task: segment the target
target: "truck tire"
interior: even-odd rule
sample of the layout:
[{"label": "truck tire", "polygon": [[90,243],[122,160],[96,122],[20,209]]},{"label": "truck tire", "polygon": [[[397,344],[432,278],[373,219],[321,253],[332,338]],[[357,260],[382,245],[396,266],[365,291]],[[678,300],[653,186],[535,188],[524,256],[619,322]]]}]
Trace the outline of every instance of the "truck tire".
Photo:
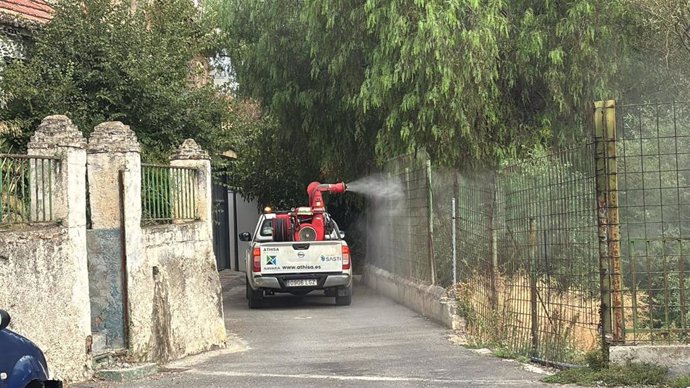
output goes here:
[{"label": "truck tire", "polygon": [[248,279],[246,282],[246,296],[248,304],[248,309],[255,309],[260,307],[263,303],[263,292],[260,290],[253,290],[249,284]]},{"label": "truck tire", "polygon": [[283,218],[277,218],[272,222],[274,222],[273,235],[273,241],[276,242],[293,241],[290,235],[289,230],[288,220]]},{"label": "truck tire", "polygon": [[[335,304],[338,306],[347,306],[351,305],[352,288],[351,286],[349,287],[344,288],[338,290],[335,299]],[[343,290],[347,290],[347,295],[339,295]]]}]

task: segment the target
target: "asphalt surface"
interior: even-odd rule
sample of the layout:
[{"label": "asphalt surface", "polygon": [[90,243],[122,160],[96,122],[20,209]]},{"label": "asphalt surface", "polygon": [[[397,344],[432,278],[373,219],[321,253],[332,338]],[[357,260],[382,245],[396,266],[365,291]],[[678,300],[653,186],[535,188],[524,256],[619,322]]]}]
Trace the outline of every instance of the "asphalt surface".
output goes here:
[{"label": "asphalt surface", "polygon": [[277,295],[260,310],[249,310],[246,303],[243,274],[224,271],[221,275],[224,292],[225,321],[229,336],[227,349],[192,357],[167,365],[162,373],[139,381],[118,384],[108,383],[86,383],[79,387],[397,387],[520,387],[551,386],[538,381],[545,376],[515,361],[504,360],[454,344],[451,340],[452,332],[404,307],[376,294],[361,285],[355,284],[352,306],[335,306],[333,299],[321,296],[294,297]]}]

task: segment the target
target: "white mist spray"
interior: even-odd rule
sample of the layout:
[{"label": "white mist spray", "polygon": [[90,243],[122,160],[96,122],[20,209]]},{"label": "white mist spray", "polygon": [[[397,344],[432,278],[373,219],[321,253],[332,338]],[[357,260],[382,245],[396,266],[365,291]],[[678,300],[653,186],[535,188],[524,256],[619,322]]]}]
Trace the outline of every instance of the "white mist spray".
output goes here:
[{"label": "white mist spray", "polygon": [[346,184],[347,190],[364,195],[371,199],[389,201],[396,201],[404,198],[404,187],[401,181],[394,177],[389,177],[382,174],[378,174],[374,175],[368,176]]},{"label": "white mist spray", "polygon": [[406,216],[406,199],[405,186],[399,178],[382,174],[374,174],[346,184],[347,191],[358,193],[366,197],[368,202],[366,211],[357,222],[357,227],[362,235],[367,235],[366,252],[366,262],[381,268],[392,271],[392,260],[395,242],[391,239],[393,231],[398,227],[402,217]]}]

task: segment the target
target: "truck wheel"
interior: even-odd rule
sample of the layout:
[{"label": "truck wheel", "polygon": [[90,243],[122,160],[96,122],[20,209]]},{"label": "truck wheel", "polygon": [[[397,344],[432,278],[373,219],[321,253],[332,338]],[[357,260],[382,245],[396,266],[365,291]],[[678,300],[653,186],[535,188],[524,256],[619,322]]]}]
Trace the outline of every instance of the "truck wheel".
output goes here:
[{"label": "truck wheel", "polygon": [[261,307],[263,300],[263,292],[260,290],[253,290],[247,280],[246,287],[246,295],[248,303],[248,308],[253,309]]},{"label": "truck wheel", "polygon": [[[336,305],[341,306],[346,306],[351,305],[351,303],[352,287],[350,285],[350,287],[338,289],[337,292],[338,293],[335,298],[335,301]],[[339,295],[343,293],[344,293],[345,290],[346,294],[347,295]]]}]

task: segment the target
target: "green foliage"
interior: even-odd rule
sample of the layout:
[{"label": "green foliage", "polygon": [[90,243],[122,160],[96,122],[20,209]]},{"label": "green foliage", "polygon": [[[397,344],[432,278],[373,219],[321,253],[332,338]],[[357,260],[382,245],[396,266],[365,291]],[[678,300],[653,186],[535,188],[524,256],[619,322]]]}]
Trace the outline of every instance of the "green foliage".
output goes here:
[{"label": "green foliage", "polygon": [[[225,29],[228,40],[227,47],[239,85],[239,95],[255,98],[273,121],[273,126],[263,128],[261,135],[264,146],[271,145],[272,154],[282,162],[272,164],[270,168],[282,170],[270,172],[276,175],[283,175],[287,166],[296,165],[306,170],[295,174],[303,178],[298,183],[302,193],[307,182],[318,179],[335,180],[346,180],[354,178],[369,167],[373,152],[370,139],[375,136],[377,124],[366,125],[370,120],[346,103],[342,84],[329,74],[313,71],[311,49],[305,38],[308,29],[301,13],[305,11],[301,2],[289,1],[270,2],[216,1],[219,8],[219,20]],[[263,175],[254,175],[259,179],[272,179]],[[266,152],[260,152],[262,158],[269,156]],[[264,185],[260,182],[254,182],[253,186]],[[264,194],[250,188],[258,195]],[[297,196],[291,191],[290,197]],[[266,161],[256,161],[265,165]]]},{"label": "green foliage", "polygon": [[277,209],[286,209],[306,203],[307,199],[306,188],[306,182],[318,178],[318,167],[314,165],[311,159],[304,157],[307,153],[306,149],[307,143],[283,138],[276,130],[276,123],[269,119],[264,119],[256,126],[248,125],[233,132],[231,138],[239,154],[239,158],[228,170],[228,179],[232,186],[237,187],[245,197],[258,200],[259,206],[271,206]]},{"label": "green foliage", "polygon": [[119,120],[133,127],[149,159],[163,159],[186,138],[193,137],[203,147],[212,151],[223,148],[223,138],[219,133],[222,124],[228,120],[228,102],[210,86],[194,81],[204,72],[196,64],[211,50],[214,37],[213,30],[190,1],[181,0],[142,2],[101,0],[58,2],[54,20],[35,33],[35,46],[28,61],[11,63],[4,70],[0,87],[6,94],[7,107],[0,112],[0,121],[12,120],[20,125],[22,135],[12,139],[13,143],[23,145],[44,116],[55,114],[67,114],[87,135],[100,121]]},{"label": "green foliage", "polygon": [[[433,0],[273,1],[215,0],[209,5],[216,11],[239,87],[239,96],[255,98],[274,122],[272,129],[264,128],[263,136],[313,170],[286,176],[289,180],[302,174],[302,185],[313,179],[348,179],[368,173],[377,164],[402,153],[426,149],[436,164],[467,166],[484,162],[494,166],[507,159],[527,154],[537,147],[574,142],[584,137],[591,101],[619,95],[636,101],[648,94],[668,101],[669,91],[682,92],[688,84],[686,64],[679,55],[663,62],[664,31],[638,3],[652,0],[621,0],[605,2],[590,0],[545,1],[465,0]],[[253,183],[250,190],[259,196],[261,184]],[[267,167],[284,170],[278,162]],[[283,175],[285,171],[275,171],[270,175]]]},{"label": "green foliage", "polygon": [[608,368],[596,369],[591,367],[575,368],[562,371],[554,375],[544,378],[542,381],[550,383],[569,384],[574,384],[590,386],[620,386],[643,385],[663,385],[667,380],[667,368],[651,364],[630,363],[624,366],[612,366]]},{"label": "green foliage", "polygon": [[[569,139],[581,135],[571,123],[573,114],[580,114],[591,101],[612,89],[610,78],[618,71],[616,53],[619,44],[611,30],[621,12],[618,3],[606,4],[590,0],[572,0],[561,2],[491,0],[483,2],[469,0],[377,1],[364,0],[331,2],[315,1],[250,2],[237,0],[216,0],[242,95],[257,98],[278,121],[281,135],[295,134],[310,144],[309,155],[327,176],[360,174],[373,162],[374,150],[380,161],[404,152],[426,148],[436,162],[450,164],[497,159],[520,153],[550,139]],[[554,133],[566,121],[569,127]]]}]

